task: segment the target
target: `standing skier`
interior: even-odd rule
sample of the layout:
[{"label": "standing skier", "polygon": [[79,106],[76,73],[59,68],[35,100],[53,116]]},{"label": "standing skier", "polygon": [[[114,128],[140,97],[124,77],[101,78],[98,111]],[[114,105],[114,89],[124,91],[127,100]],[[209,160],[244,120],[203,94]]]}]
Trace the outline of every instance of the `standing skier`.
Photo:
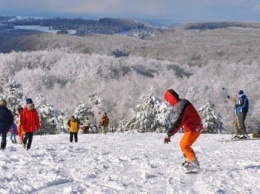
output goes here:
[{"label": "standing skier", "polygon": [[165,144],[170,142],[170,138],[182,128],[184,129],[184,134],[180,142],[180,147],[186,160],[182,163],[182,167],[184,171],[188,172],[200,169],[199,168],[199,164],[198,160],[194,151],[191,147],[192,145],[197,139],[200,135],[203,128],[202,122],[200,117],[198,113],[192,104],[188,100],[184,99],[180,99],[178,94],[174,90],[170,89],[165,92],[164,98],[170,105],[174,107],[174,111],[176,115],[171,126],[168,130],[167,135],[164,139]]},{"label": "standing skier", "polygon": [[238,117],[238,121],[239,123],[238,128],[238,132],[236,136],[234,137],[237,138],[241,139],[245,139],[247,138],[247,134],[245,124],[246,117],[249,109],[249,101],[246,95],[245,95],[243,90],[240,90],[238,93],[238,101],[236,105],[235,106]]}]

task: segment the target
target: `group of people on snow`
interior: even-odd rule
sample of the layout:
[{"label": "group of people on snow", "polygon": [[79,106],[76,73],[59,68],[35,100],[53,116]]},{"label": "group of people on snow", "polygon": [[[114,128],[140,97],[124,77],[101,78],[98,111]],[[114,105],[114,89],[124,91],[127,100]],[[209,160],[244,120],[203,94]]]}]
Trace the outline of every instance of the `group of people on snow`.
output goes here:
[{"label": "group of people on snow", "polygon": [[26,101],[26,105],[23,109],[20,105],[17,110],[14,117],[11,111],[7,108],[7,101],[3,99],[1,100],[0,101],[0,131],[2,138],[1,145],[1,149],[5,150],[6,144],[7,133],[10,131],[11,135],[10,138],[13,143],[17,143],[16,134],[18,134],[21,142],[28,151],[31,147],[34,132],[40,129],[40,122],[37,110],[34,107],[34,106],[33,102],[31,98],[27,98]]},{"label": "group of people on snow", "polygon": [[[74,139],[74,142],[76,142],[78,141],[78,134],[80,127],[80,120],[76,118],[77,117],[73,115],[68,121],[67,123],[69,127],[70,134],[70,138],[69,138],[71,143],[72,143]],[[98,129],[95,124],[92,128],[91,123],[88,117],[86,117],[82,127],[81,128],[83,133],[98,133]],[[107,115],[107,113],[104,113],[101,118],[100,123],[101,133],[105,133],[104,134],[108,132],[107,130],[109,125],[109,118]]]},{"label": "group of people on snow", "polygon": [[[167,134],[164,139],[164,143],[168,143],[171,142],[171,137],[173,136],[182,128],[184,132],[180,142],[180,147],[186,160],[182,164],[183,169],[188,172],[199,169],[199,161],[194,151],[191,147],[200,135],[203,128],[202,121],[197,111],[194,107],[193,104],[186,99],[181,99],[174,89],[169,89],[164,93],[164,98],[173,108],[176,115],[171,125],[167,129]],[[7,104],[6,100],[0,100],[0,132],[2,136],[1,149],[5,149],[6,145],[6,137],[9,129],[12,135],[10,136],[12,142],[16,143],[16,138],[15,134],[18,133],[19,137],[25,148],[30,149],[33,138],[33,133],[41,128],[40,122],[37,111],[34,107],[33,102],[31,98],[26,98],[26,105],[23,109],[20,105],[15,115],[15,122],[11,111],[7,108]],[[239,90],[236,99],[235,109],[236,127],[237,130],[234,138],[246,138],[247,134],[245,124],[246,117],[249,109],[249,101],[243,90]],[[70,142],[78,142],[78,134],[80,127],[80,121],[74,116],[72,116],[67,123],[69,127],[70,134],[69,138]],[[106,112],[104,113],[100,121],[101,133],[107,133],[109,123],[109,119]],[[85,132],[90,131],[91,124],[87,116],[83,125]]]}]

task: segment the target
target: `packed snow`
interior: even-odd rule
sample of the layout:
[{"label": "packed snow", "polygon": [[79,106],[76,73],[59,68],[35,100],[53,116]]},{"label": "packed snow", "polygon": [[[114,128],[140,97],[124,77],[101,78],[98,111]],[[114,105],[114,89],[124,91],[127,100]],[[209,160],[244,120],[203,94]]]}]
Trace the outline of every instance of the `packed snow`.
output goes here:
[{"label": "packed snow", "polygon": [[169,144],[163,144],[164,133],[137,133],[132,131],[127,133],[89,134],[79,134],[79,142],[69,143],[69,134],[49,135],[35,135],[33,141],[31,149],[27,151],[21,144],[12,144],[8,136],[7,148],[0,155],[0,165],[1,169],[0,180],[1,184],[0,189],[0,194],[11,193],[59,194],[83,193],[90,194],[116,194],[120,193],[129,194],[138,194],[142,193],[157,194],[185,193],[196,194],[202,193],[207,194],[225,194],[241,193],[246,194],[260,194],[260,157],[259,152],[260,140],[251,140],[230,142],[222,141],[231,138],[231,135],[211,134],[202,134],[193,146],[201,165],[201,171],[197,174],[185,174],[181,168],[181,164],[184,160],[179,147],[179,142],[182,135],[183,134],[179,133],[172,137]]}]

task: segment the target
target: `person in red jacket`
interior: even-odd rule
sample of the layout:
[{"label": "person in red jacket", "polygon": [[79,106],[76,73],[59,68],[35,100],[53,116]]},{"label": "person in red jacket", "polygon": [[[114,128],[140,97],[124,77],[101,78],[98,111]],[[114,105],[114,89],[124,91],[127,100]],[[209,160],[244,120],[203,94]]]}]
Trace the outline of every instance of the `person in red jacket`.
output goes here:
[{"label": "person in red jacket", "polygon": [[33,102],[31,98],[27,98],[26,101],[26,105],[23,110],[21,116],[21,126],[23,131],[25,131],[25,137],[23,141],[23,142],[25,149],[27,145],[27,149],[28,151],[31,147],[32,140],[33,138],[33,134],[35,131],[40,129],[40,123],[38,113],[34,106]]},{"label": "person in red jacket", "polygon": [[184,131],[184,134],[180,142],[180,147],[186,160],[182,164],[183,170],[188,172],[200,169],[199,168],[199,164],[198,160],[194,151],[191,147],[192,145],[197,139],[199,137],[203,127],[201,119],[198,113],[192,104],[188,100],[184,99],[180,99],[178,94],[172,89],[170,89],[165,92],[164,98],[170,105],[174,107],[174,112],[177,114],[172,124],[169,128],[166,136],[164,140],[165,143],[169,143],[172,135],[176,134],[182,127]]}]

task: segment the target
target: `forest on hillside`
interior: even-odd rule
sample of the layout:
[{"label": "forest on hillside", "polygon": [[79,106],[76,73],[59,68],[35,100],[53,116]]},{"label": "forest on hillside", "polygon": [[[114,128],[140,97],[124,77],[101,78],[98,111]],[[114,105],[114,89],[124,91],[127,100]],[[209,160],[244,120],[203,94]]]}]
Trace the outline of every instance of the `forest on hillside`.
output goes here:
[{"label": "forest on hillside", "polygon": [[5,42],[5,46],[19,49],[14,51],[0,54],[0,65],[2,70],[0,74],[1,82],[1,92],[6,92],[2,89],[8,83],[13,82],[21,85],[24,97],[38,98],[39,95],[44,97],[46,103],[52,105],[56,108],[64,111],[66,115],[70,116],[79,104],[87,103],[90,97],[94,95],[101,99],[103,107],[99,110],[108,112],[114,124],[131,120],[133,114],[132,110],[139,104],[142,96],[151,93],[162,100],[165,91],[169,88],[173,88],[179,93],[181,98],[188,98],[198,109],[209,103],[214,105],[214,111],[221,119],[226,129],[231,132],[232,117],[234,104],[227,99],[228,95],[234,96],[238,90],[243,89],[250,99],[251,107],[247,122],[249,130],[257,130],[259,126],[259,113],[258,109],[259,99],[259,81],[260,77],[259,66],[260,35],[258,28],[244,27],[231,27],[201,30],[195,29],[189,29],[185,26],[160,32],[142,39],[134,37],[119,35],[104,35],[96,34],[83,37],[43,33],[35,35],[22,36],[10,42]]}]

